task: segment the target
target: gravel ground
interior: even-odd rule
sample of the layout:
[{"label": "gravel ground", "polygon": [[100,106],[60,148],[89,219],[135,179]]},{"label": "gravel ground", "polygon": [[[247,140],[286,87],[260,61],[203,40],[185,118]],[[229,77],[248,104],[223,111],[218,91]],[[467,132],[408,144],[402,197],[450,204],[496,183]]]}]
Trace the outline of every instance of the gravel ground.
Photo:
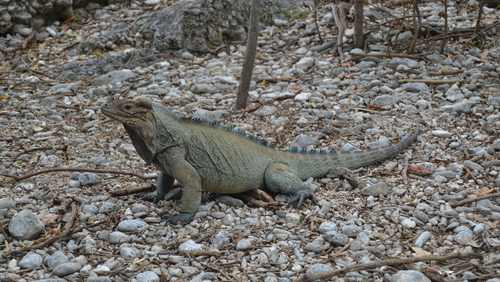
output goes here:
[{"label": "gravel ground", "polygon": [[[263,207],[248,206],[233,198],[225,197],[205,202],[193,222],[185,226],[171,226],[162,221],[161,214],[175,213],[176,203],[167,200],[157,204],[146,201],[143,193],[113,198],[111,192],[143,186],[152,180],[112,173],[62,172],[42,174],[19,181],[0,176],[0,281],[292,281],[307,272],[314,275],[353,265],[395,258],[472,253],[478,255],[472,258],[379,267],[340,274],[335,281],[498,281],[500,265],[500,160],[500,63],[499,10],[485,8],[483,25],[498,24],[480,37],[462,36],[449,41],[441,55],[438,40],[419,44],[414,58],[365,56],[362,50],[346,48],[341,58],[330,51],[315,53],[312,48],[321,44],[315,35],[312,14],[275,20],[273,26],[264,27],[259,34],[258,51],[248,110],[241,113],[233,110],[244,50],[244,45],[231,46],[231,53],[217,52],[202,55],[181,51],[157,53],[132,45],[110,42],[107,48],[83,52],[79,43],[122,21],[131,21],[152,7],[110,5],[89,12],[84,20],[49,26],[57,33],[14,53],[5,54],[0,66],[0,173],[16,175],[57,167],[111,169],[153,177],[157,172],[154,167],[146,167],[135,151],[121,126],[106,119],[98,110],[110,96],[130,97],[146,95],[175,109],[179,114],[238,126],[269,141],[275,148],[284,149],[291,145],[351,151],[376,147],[398,141],[401,135],[421,128],[423,132],[416,144],[395,159],[354,171],[364,185],[354,188],[346,180],[327,178],[308,180],[319,200],[317,204],[307,202],[303,208],[295,209],[280,204]],[[474,26],[477,8],[469,5],[463,15],[458,15],[453,5],[449,9],[450,29]],[[441,24],[440,4],[429,3],[422,6],[423,22]],[[369,50],[381,50],[390,31],[383,26],[370,34]],[[319,22],[326,40],[333,40],[330,11],[325,6],[319,12]],[[399,34],[393,45],[402,44],[412,36],[411,31]],[[379,22],[387,19],[370,8],[367,13]],[[403,16],[403,10],[395,8],[392,12]],[[474,201],[460,202],[475,197],[485,197]],[[45,242],[50,238],[58,238],[57,242]]]}]

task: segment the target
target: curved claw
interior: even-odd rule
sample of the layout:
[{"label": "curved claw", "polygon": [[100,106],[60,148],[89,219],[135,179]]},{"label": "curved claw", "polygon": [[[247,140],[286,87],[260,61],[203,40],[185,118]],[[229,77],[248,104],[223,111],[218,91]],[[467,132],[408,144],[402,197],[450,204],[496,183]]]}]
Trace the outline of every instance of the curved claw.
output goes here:
[{"label": "curved claw", "polygon": [[182,194],[182,189],[178,187],[170,190],[170,191],[163,195],[162,199],[166,201],[173,200],[177,200],[181,198]]},{"label": "curved claw", "polygon": [[142,196],[141,195],[141,199],[143,199],[145,201],[156,203],[159,201],[157,195],[157,193],[155,192],[150,192],[152,193],[147,193]]},{"label": "curved claw", "polygon": [[310,199],[313,203],[317,203],[317,201],[312,192],[310,191],[305,190],[301,190],[301,191],[296,192],[290,200],[288,204],[290,206],[296,207],[297,208],[301,207],[306,199]]},{"label": "curved claw", "polygon": [[181,225],[185,225],[189,223],[193,220],[194,216],[194,214],[190,213],[179,213],[179,214],[171,216],[165,217],[167,223],[172,224],[178,225],[177,224]]}]

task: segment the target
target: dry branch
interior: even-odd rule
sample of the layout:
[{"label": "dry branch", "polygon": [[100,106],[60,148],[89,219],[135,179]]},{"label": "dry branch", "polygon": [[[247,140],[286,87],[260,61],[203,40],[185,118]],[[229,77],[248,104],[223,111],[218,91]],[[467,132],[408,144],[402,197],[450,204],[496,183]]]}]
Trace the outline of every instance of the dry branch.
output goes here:
[{"label": "dry branch", "polygon": [[320,28],[318,22],[318,16],[317,9],[318,11],[319,0],[313,0],[314,8],[314,19],[316,31],[318,35],[318,37],[321,43],[323,43],[323,39],[321,35]]},{"label": "dry branch", "polygon": [[432,76],[437,76],[452,75],[456,75],[460,74],[464,72],[464,70],[463,70],[457,69],[459,70],[444,70],[433,72],[428,73]]},{"label": "dry branch", "polygon": [[113,191],[109,192],[112,197],[118,197],[123,196],[140,193],[147,192],[151,192],[155,191],[155,187],[153,185],[147,184],[149,185],[146,185],[129,189]]},{"label": "dry branch", "polygon": [[321,280],[328,279],[345,273],[366,270],[380,267],[385,266],[397,266],[419,262],[438,261],[447,261],[453,259],[477,258],[483,255],[479,253],[469,253],[463,254],[457,253],[443,256],[438,256],[434,255],[418,257],[402,259],[388,259],[380,261],[361,264],[357,264],[337,270],[321,273],[316,275],[306,274],[295,281],[297,282],[301,282]]},{"label": "dry branch", "polygon": [[252,0],[249,21],[249,26],[247,38],[247,44],[245,54],[239,86],[235,109],[242,109],[246,108],[247,104],[248,97],[248,93],[250,86],[253,70],[255,63],[256,52],[257,46],[257,18],[258,0]]},{"label": "dry branch", "polygon": [[475,33],[479,33],[481,29],[481,21],[483,13],[484,1],[480,1],[479,6],[478,16],[477,19],[475,29]]},{"label": "dry branch", "polygon": [[21,156],[25,154],[31,153],[36,151],[53,150],[67,150],[67,145],[62,145],[64,146],[54,146],[36,147],[30,148],[18,153],[13,159],[16,160]]},{"label": "dry branch", "polygon": [[448,22],[448,2],[447,0],[443,0],[444,8],[444,15],[443,13],[444,20],[444,38],[442,39],[441,46],[441,53],[443,53],[446,46],[447,40],[447,36],[449,31]]},{"label": "dry branch", "polygon": [[78,213],[78,206],[76,202],[72,201],[71,206],[71,212],[70,217],[68,221],[65,225],[63,231],[39,243],[16,250],[13,250],[9,255],[19,256],[23,254],[32,250],[39,249],[46,247],[69,235],[71,232],[76,222]]},{"label": "dry branch", "polygon": [[447,84],[453,84],[463,81],[461,80],[442,80],[424,79],[405,79],[398,82],[403,83],[413,83],[417,82],[418,83],[422,83],[434,85]]},{"label": "dry branch", "polygon": [[364,34],[363,30],[364,16],[363,11],[364,1],[362,0],[355,0],[354,3],[354,46],[357,48],[363,48],[364,42]]},{"label": "dry branch", "polygon": [[403,58],[418,59],[422,59],[422,57],[417,55],[412,55],[400,53],[358,53],[360,54],[355,53],[351,55],[354,57],[361,58],[367,57],[378,58],[391,58],[398,57]]},{"label": "dry branch", "polygon": [[414,30],[414,34],[411,42],[409,48],[409,53],[414,53],[416,45],[417,40],[418,38],[422,23],[422,16],[421,18],[420,10],[418,4],[419,0],[413,0],[413,17],[412,15],[413,20]]},{"label": "dry branch", "polygon": [[485,199],[493,198],[496,197],[500,197],[500,192],[496,192],[498,193],[494,193],[486,195],[476,197],[459,201],[458,202],[454,202],[449,205],[452,207],[456,207],[464,205],[478,201]]},{"label": "dry branch", "polygon": [[16,182],[36,176],[42,174],[57,172],[82,172],[103,173],[116,174],[121,175],[125,175],[137,177],[145,180],[155,178],[154,176],[145,176],[145,175],[133,172],[115,170],[113,169],[102,169],[80,168],[72,168],[62,167],[60,168],[53,168],[34,172],[25,174],[20,176],[6,174],[0,173],[0,177],[1,176],[14,179]]}]

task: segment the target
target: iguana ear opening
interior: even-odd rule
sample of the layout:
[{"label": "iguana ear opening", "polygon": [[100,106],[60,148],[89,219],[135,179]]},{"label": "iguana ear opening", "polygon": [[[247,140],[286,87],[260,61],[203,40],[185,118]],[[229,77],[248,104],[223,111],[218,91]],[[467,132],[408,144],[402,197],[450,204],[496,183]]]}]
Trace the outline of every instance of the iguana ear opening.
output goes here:
[{"label": "iguana ear opening", "polygon": [[140,107],[146,110],[151,110],[152,108],[152,101],[146,97],[140,96],[136,98],[135,97],[134,101],[138,107]]}]

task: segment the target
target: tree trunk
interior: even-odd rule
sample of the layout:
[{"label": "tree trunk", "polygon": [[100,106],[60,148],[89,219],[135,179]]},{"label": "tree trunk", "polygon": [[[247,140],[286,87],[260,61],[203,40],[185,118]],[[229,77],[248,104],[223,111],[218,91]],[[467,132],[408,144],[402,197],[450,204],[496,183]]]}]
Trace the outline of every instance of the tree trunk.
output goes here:
[{"label": "tree trunk", "polygon": [[449,31],[448,24],[448,2],[447,0],[443,0],[444,10],[443,14],[444,20],[444,37],[442,41],[441,40],[441,45],[440,49],[441,53],[444,53],[444,50],[446,46],[447,42],[446,36],[447,36]]},{"label": "tree trunk", "polygon": [[363,15],[363,0],[355,0],[354,3],[354,46],[357,48],[363,48],[364,44],[364,40],[363,23],[364,22]]},{"label": "tree trunk", "polygon": [[247,43],[240,81],[236,103],[235,108],[239,110],[240,109],[245,109],[247,105],[248,93],[250,85],[255,61],[257,42],[257,18],[258,0],[252,0],[250,13],[249,20],[249,26],[248,30]]}]

